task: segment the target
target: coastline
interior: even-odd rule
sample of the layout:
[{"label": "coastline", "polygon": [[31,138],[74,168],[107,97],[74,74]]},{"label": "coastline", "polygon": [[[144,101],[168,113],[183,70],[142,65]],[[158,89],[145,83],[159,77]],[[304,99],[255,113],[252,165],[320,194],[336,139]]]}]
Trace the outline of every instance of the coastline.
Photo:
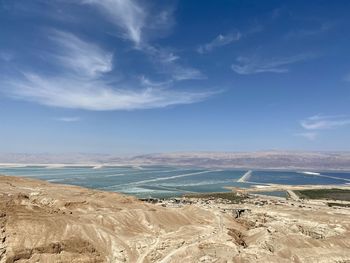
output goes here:
[{"label": "coastline", "polygon": [[347,249],[350,245],[350,208],[328,207],[325,201],[315,200],[287,200],[272,197],[252,196],[237,203],[233,203],[221,198],[185,198],[180,201],[167,200],[156,204],[142,202],[135,198],[117,193],[87,189],[82,187],[49,183],[41,180],[7,176],[0,176],[0,226],[2,235],[0,239],[0,262],[10,262],[15,259],[30,262],[44,261],[49,262],[70,262],[74,259],[83,262],[177,262],[185,260],[189,262],[208,262],[213,261],[252,262],[288,262],[297,259],[301,262],[307,260],[329,262],[350,260],[350,254]]}]

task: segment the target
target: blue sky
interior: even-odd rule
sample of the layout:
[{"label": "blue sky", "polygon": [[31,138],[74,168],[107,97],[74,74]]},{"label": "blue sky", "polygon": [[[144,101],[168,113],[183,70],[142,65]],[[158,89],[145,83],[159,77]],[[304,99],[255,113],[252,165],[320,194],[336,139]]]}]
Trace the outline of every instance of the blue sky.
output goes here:
[{"label": "blue sky", "polygon": [[56,0],[48,1],[0,0],[0,138],[1,152],[78,152],[128,154],[179,151],[249,151],[275,149],[280,150],[350,150],[350,2],[345,0],[329,1],[196,1],[192,0],[166,1],[96,0]]}]

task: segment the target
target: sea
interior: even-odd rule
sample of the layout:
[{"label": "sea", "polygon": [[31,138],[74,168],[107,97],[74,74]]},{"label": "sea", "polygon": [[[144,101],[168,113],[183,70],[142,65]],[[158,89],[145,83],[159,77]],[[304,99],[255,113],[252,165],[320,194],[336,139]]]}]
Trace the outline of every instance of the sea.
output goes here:
[{"label": "sea", "polygon": [[[296,171],[239,170],[233,169],[211,169],[165,166],[63,166],[59,167],[51,166],[14,166],[12,167],[0,167],[0,174],[25,177],[45,180],[52,183],[75,185],[89,188],[122,193],[135,196],[139,198],[162,198],[177,197],[189,194],[219,192],[226,192],[231,190],[224,187],[236,187],[247,188],[272,184],[299,185],[350,185],[350,172],[318,172]],[[280,196],[285,196],[285,192],[278,191],[274,192],[260,193],[262,194]],[[246,179],[242,181],[242,177]]]}]

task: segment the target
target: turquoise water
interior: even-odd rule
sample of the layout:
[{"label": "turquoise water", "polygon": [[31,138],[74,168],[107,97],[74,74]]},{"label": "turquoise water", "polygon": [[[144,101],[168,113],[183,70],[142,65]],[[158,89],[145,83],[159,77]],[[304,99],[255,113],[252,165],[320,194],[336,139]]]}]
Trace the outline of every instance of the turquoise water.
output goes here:
[{"label": "turquoise water", "polygon": [[336,177],[345,179],[350,180],[350,173],[338,172],[323,172],[320,174],[324,175]]},{"label": "turquoise water", "polygon": [[[350,173],[344,174],[337,179],[328,177],[323,177],[328,175],[325,173],[321,173],[320,176],[314,175],[304,174],[300,172],[282,171],[254,171],[251,176],[249,180],[253,182],[264,183],[284,184],[289,185],[318,185],[335,184],[339,184],[350,183],[350,178]],[[344,180],[345,175],[349,180],[349,181],[346,181],[346,177]],[[334,175],[333,177],[339,177]]]},{"label": "turquoise water", "polygon": [[[10,167],[8,168],[0,167],[0,174],[19,176],[41,179],[54,183],[68,184],[109,191],[121,192],[139,197],[164,197],[179,196],[188,193],[223,192],[228,190],[223,187],[228,186],[247,188],[257,185],[262,185],[271,183],[292,185],[305,184],[341,184],[350,183],[350,173],[321,173],[322,176],[308,175],[298,172],[272,171],[253,171],[248,182],[244,183],[237,182],[248,170],[215,170],[195,168],[166,167],[162,166],[134,167],[122,166],[124,167],[104,167],[96,169],[89,166],[81,166],[77,167],[69,166],[57,168],[44,167],[40,166],[28,166],[26,167]],[[282,196],[282,193],[273,193],[270,194]]]}]

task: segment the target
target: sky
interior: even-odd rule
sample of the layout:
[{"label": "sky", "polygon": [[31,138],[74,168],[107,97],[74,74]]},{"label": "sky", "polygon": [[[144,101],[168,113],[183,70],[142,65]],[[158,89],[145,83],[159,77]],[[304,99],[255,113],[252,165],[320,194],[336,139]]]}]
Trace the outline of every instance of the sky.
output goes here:
[{"label": "sky", "polygon": [[176,1],[100,0],[0,0],[0,152],[31,153],[96,153],[131,154],[184,151],[248,151],[271,150],[328,151],[350,151],[350,0],[324,1],[270,1],[250,0],[245,1],[225,0],[212,1],[180,0]]}]

